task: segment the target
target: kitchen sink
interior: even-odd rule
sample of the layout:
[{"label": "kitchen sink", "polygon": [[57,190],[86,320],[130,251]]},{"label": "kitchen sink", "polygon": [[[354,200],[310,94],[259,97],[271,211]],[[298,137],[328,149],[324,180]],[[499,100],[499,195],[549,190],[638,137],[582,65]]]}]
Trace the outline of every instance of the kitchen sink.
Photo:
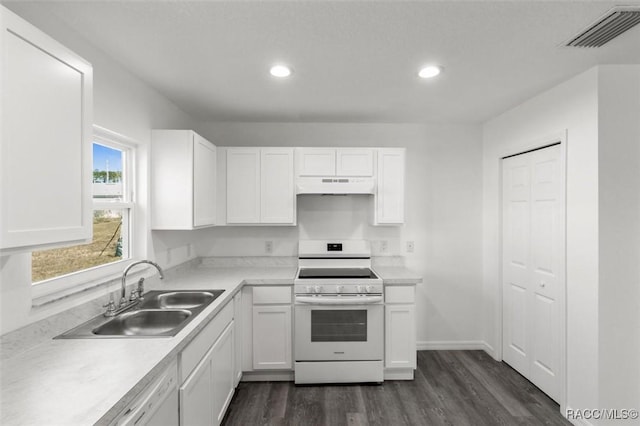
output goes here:
[{"label": "kitchen sink", "polygon": [[196,308],[200,306],[208,304],[220,295],[224,290],[217,290],[215,291],[182,291],[168,292],[155,295],[152,297],[145,295],[145,300],[140,304],[141,308],[181,309],[187,309]]},{"label": "kitchen sink", "polygon": [[150,291],[144,295],[144,299],[135,305],[113,317],[98,316],[54,338],[54,339],[133,338],[173,337],[190,322],[211,303],[222,294],[225,290],[214,290],[206,291],[186,290],[184,291]]},{"label": "kitchen sink", "polygon": [[180,325],[188,318],[192,315],[191,311],[182,309],[182,310],[142,309],[122,313],[119,315],[92,330],[93,334],[100,335],[119,335],[134,336],[149,335],[153,336],[168,333]]}]

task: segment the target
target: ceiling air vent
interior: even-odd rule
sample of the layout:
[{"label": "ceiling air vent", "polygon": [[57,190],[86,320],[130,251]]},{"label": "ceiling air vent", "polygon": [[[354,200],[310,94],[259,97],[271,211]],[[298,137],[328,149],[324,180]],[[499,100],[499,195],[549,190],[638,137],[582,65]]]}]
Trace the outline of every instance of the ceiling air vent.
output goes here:
[{"label": "ceiling air vent", "polygon": [[633,27],[640,22],[640,7],[630,6],[622,6],[611,8],[607,13],[585,29],[565,43],[565,46],[582,47],[600,47],[614,38]]}]

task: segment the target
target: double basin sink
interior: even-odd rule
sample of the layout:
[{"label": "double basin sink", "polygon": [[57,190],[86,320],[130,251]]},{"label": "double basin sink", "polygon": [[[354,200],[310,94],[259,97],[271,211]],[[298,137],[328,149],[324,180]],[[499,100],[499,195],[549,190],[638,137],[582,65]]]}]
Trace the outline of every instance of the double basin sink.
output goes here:
[{"label": "double basin sink", "polygon": [[151,291],[144,295],[144,299],[130,308],[111,318],[107,318],[101,315],[56,337],[56,339],[97,338],[116,338],[169,337],[174,336],[181,330],[212,302],[225,291],[223,290],[195,291],[187,290],[185,291]]}]

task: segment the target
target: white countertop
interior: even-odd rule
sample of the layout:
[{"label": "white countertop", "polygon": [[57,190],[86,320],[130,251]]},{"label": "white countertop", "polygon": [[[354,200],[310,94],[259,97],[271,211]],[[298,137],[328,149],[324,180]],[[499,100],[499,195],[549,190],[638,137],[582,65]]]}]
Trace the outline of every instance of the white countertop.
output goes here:
[{"label": "white countertop", "polygon": [[[222,289],[226,291],[173,338],[140,338],[48,340],[41,344],[2,362],[0,373],[1,388],[0,423],[10,425],[73,425],[108,424],[156,377],[219,311],[243,285],[292,285],[296,271],[296,267],[231,267],[227,268],[199,267],[177,277],[163,281],[153,289],[169,290],[176,289]],[[415,284],[423,280],[403,268],[394,267],[389,268],[375,268],[387,285]]]}]

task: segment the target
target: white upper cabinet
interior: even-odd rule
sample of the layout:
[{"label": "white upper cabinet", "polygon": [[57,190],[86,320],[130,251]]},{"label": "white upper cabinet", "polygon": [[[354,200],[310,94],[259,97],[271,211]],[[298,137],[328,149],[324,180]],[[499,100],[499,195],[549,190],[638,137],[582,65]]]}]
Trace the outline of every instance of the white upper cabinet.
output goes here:
[{"label": "white upper cabinet", "polygon": [[261,152],[261,222],[266,223],[279,223],[288,224],[295,222],[295,210],[294,165],[293,150],[289,148],[263,148]]},{"label": "white upper cabinet", "polygon": [[333,176],[336,172],[336,150],[333,148],[296,148],[297,174],[299,176]]},{"label": "white upper cabinet", "polygon": [[368,177],[373,176],[374,172],[373,164],[374,152],[372,149],[351,148],[338,148],[336,154],[336,176],[364,176]]},{"label": "white upper cabinet", "polygon": [[152,130],[151,157],[151,206],[152,228],[169,230],[190,229],[212,226],[216,224],[216,183],[217,151],[214,145],[191,130]]},{"label": "white upper cabinet", "polygon": [[0,159],[0,250],[5,253],[30,250],[64,243],[89,241],[92,235],[92,206],[91,202],[92,158],[92,66],[77,55],[4,7],[0,5],[0,76],[1,110],[0,127],[1,136]]},{"label": "white upper cabinet", "polygon": [[227,214],[226,223],[231,224],[295,224],[296,217],[295,212],[294,164],[293,148],[246,148],[227,148],[226,174]]},{"label": "white upper cabinet", "polygon": [[227,158],[226,166],[227,170],[226,178],[227,180],[227,223],[246,223],[248,224],[260,222],[260,148],[227,148],[226,154]]},{"label": "white upper cabinet", "polygon": [[369,177],[374,175],[374,150],[370,148],[296,148],[297,176],[355,176]]},{"label": "white upper cabinet", "polygon": [[382,148],[378,150],[377,161],[377,191],[375,197],[374,218],[374,223],[380,225],[387,225],[400,224],[404,223],[405,163],[405,148]]},{"label": "white upper cabinet", "polygon": [[217,167],[216,169],[217,158],[216,147],[211,143],[194,132],[194,151],[193,155],[194,161],[193,181],[194,225],[196,227],[211,225],[216,224],[216,187]]}]

